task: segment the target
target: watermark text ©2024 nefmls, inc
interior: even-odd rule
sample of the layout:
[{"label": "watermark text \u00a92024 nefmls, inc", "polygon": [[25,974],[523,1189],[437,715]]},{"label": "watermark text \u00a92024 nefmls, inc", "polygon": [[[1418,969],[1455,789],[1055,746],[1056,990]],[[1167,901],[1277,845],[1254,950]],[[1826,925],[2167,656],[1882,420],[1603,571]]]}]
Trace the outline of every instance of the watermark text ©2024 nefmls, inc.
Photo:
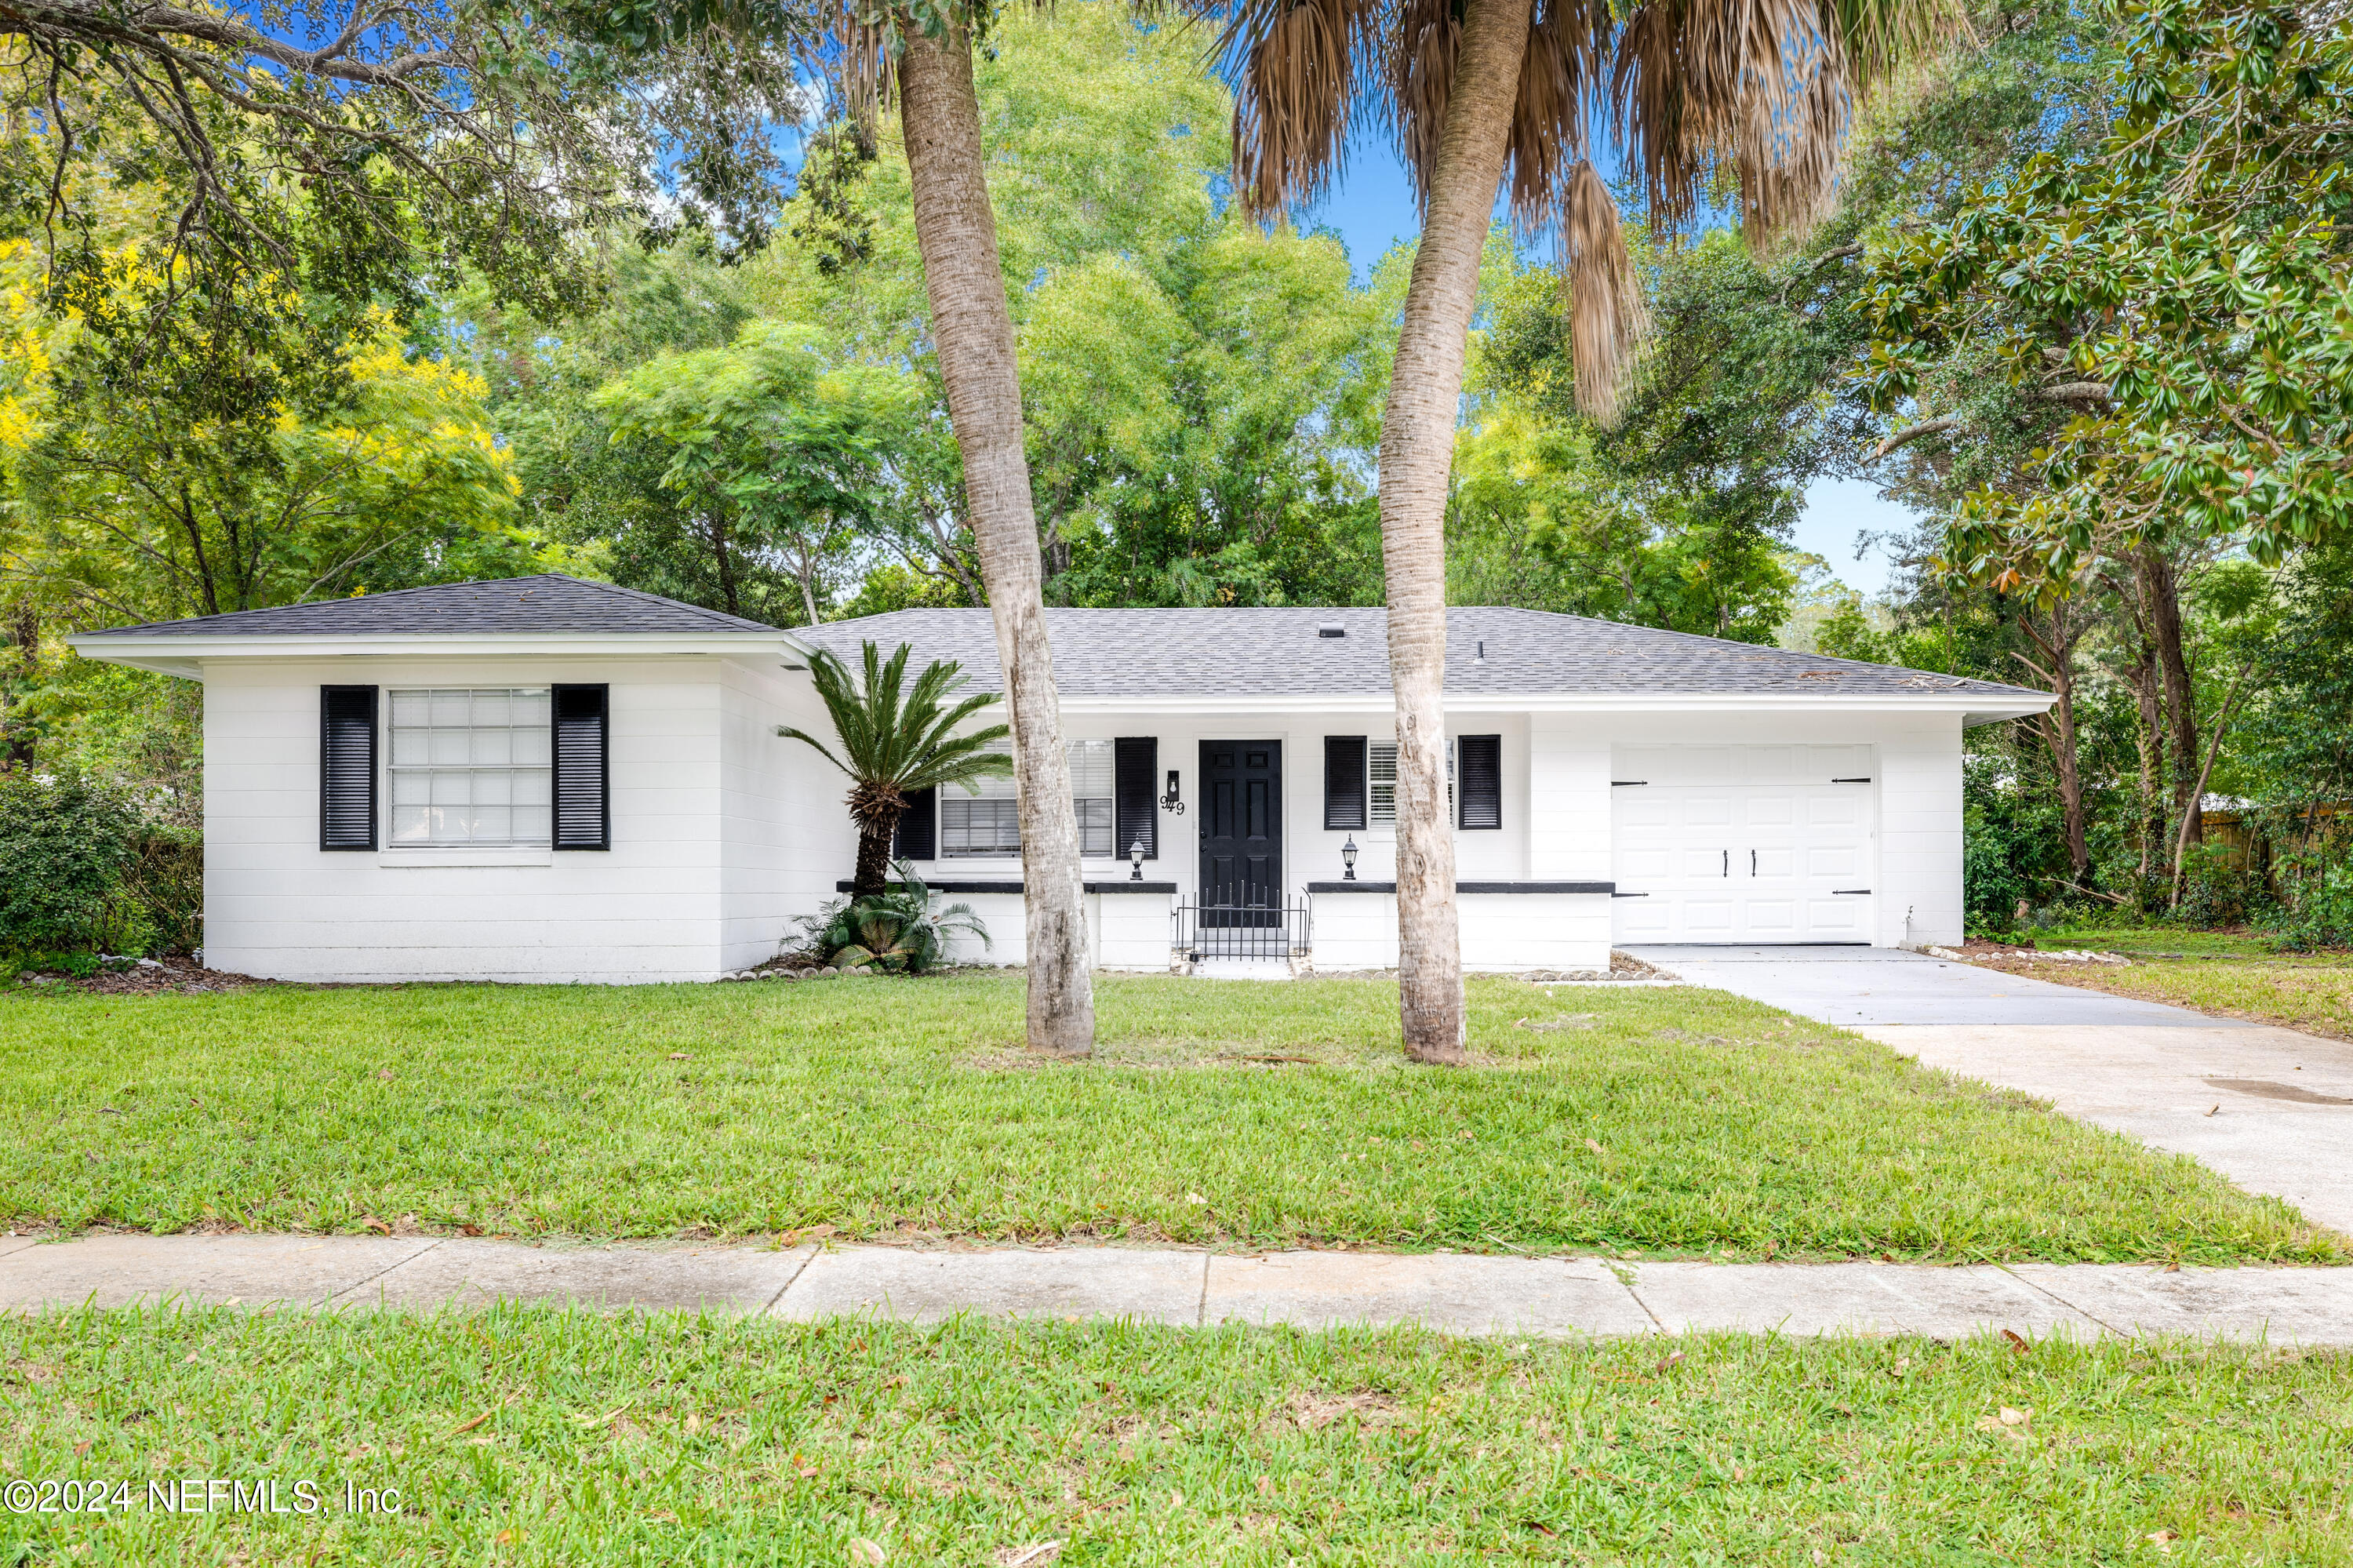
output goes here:
[{"label": "watermark text \u00a92024 nefmls, inc", "polygon": [[0,1487],[0,1504],[10,1513],[105,1515],[140,1511],[168,1514],[314,1515],[318,1514],[396,1515],[401,1511],[403,1495],[397,1488],[272,1477],[232,1478],[183,1477],[138,1480],[100,1478],[38,1480],[16,1478]]}]

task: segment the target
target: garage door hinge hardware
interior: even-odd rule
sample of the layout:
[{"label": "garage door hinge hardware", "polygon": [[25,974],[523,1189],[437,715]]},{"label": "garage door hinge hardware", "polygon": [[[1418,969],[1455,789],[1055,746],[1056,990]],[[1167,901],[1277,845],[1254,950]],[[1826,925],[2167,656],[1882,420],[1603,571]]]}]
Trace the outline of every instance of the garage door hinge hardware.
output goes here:
[{"label": "garage door hinge hardware", "polygon": [[1831,890],[1834,895],[1868,895],[1872,890],[1868,889],[1841,889],[1840,890]]},{"label": "garage door hinge hardware", "polygon": [[1614,892],[1609,895],[1615,898],[1638,898],[1650,896],[1649,893],[1634,893]]},{"label": "garage door hinge hardware", "polygon": [[1647,785],[1649,780],[1611,780],[1612,787],[1624,787]]},{"label": "garage door hinge hardware", "polygon": [[1834,778],[1830,781],[1835,784],[1849,783],[1866,783],[1873,781],[1870,777],[1862,777],[1858,778]]}]

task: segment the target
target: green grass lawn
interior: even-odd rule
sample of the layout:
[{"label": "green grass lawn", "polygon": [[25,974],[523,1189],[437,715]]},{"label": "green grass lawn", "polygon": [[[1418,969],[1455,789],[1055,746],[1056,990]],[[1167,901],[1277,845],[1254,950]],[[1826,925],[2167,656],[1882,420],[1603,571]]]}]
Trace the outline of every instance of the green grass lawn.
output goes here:
[{"label": "green grass lawn", "polygon": [[26,996],[0,1001],[0,1216],[20,1225],[348,1230],[385,1225],[600,1237],[799,1233],[1149,1239],[1250,1247],[1327,1245],[1810,1257],[2353,1261],[2353,1246],[2193,1163],[2055,1116],[2029,1101],[1921,1071],[1879,1045],[1713,991],[1541,990],[1514,980],[1472,982],[1472,1069],[1412,1068],[1398,1055],[1394,983],[1334,980],[1276,986],[1113,978],[1099,988],[1103,1054],[1088,1064],[1046,1063],[1021,1053],[1018,980],[978,977],[665,988],[258,989],[232,996]]},{"label": "green grass lawn", "polygon": [[2241,934],[2158,929],[2084,932],[2036,935],[2041,948],[2078,947],[2125,954],[2133,960],[2125,966],[2001,959],[2000,967],[2054,981],[2345,1039],[2353,1039],[2353,956],[2341,952],[2295,954],[2274,952],[2263,939]]},{"label": "green grass lawn", "polygon": [[[2342,1563],[2353,1553],[2353,1359],[2160,1344],[1699,1338],[1584,1344],[1453,1340],[1409,1331],[1327,1333],[1095,1326],[804,1326],[670,1316],[638,1319],[509,1308],[471,1315],[69,1312],[0,1322],[0,1447],[10,1480],[129,1481],[137,1508],[111,1517],[0,1514],[0,1562],[215,1564],[1003,1564],[1053,1541],[1063,1566],[1120,1563],[1692,1563],[1777,1564]],[[330,1505],[314,1516],[163,1515],[143,1507],[150,1479],[264,1478],[314,1480]],[[401,1492],[397,1515],[344,1515],[344,1482]]]},{"label": "green grass lawn", "polygon": [[[2043,948],[2079,948],[2136,956],[2194,957],[2268,959],[2279,957],[2270,938],[2248,931],[2207,930],[2173,927],[2089,927],[2037,930],[2031,934],[2036,947]],[[2337,955],[2333,961],[2345,962],[2344,955]]]}]

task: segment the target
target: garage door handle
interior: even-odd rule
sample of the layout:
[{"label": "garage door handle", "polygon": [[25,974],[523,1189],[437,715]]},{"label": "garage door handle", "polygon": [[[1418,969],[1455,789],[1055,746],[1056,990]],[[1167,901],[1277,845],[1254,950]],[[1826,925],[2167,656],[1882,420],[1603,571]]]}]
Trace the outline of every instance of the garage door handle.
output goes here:
[{"label": "garage door handle", "polygon": [[1757,852],[1752,849],[1751,853],[1751,873],[1752,878],[1756,877],[1757,869]]},{"label": "garage door handle", "polygon": [[1840,890],[1831,890],[1833,895],[1867,895],[1873,891],[1869,889],[1843,889]]},{"label": "garage door handle", "polygon": [[1723,863],[1722,875],[1727,878],[1729,874],[1728,864],[1728,849],[1721,852],[1723,858]]}]

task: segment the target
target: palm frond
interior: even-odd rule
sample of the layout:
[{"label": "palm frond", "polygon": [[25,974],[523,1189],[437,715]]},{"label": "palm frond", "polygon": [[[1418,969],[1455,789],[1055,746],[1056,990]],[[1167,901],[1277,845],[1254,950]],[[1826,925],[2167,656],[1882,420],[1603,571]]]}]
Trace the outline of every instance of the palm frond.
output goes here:
[{"label": "palm frond", "polygon": [[1235,88],[1232,158],[1236,196],[1247,215],[1259,219],[1277,217],[1293,203],[1314,199],[1341,174],[1347,137],[1356,122],[1360,80],[1369,76],[1377,61],[1383,0],[1243,0],[1228,9],[1214,0],[1187,0],[1195,16],[1224,15],[1224,24],[1217,48],[1223,73]]},{"label": "palm frond", "polygon": [[943,710],[942,703],[968,681],[955,662],[933,662],[906,682],[912,646],[900,643],[886,660],[876,643],[863,642],[858,676],[828,650],[815,650],[808,663],[812,683],[834,724],[839,752],[799,728],[779,726],[778,736],[806,742],[852,779],[854,788],[905,794],[944,783],[963,783],[1011,772],[1011,758],[985,749],[1010,733],[1002,724],[959,735],[954,732],[1001,699],[991,694],[975,694]]},{"label": "palm frond", "polygon": [[1639,281],[1626,246],[1615,200],[1590,163],[1580,161],[1566,180],[1561,220],[1564,270],[1570,313],[1575,396],[1580,410],[1604,426],[1614,422],[1647,319]]}]

